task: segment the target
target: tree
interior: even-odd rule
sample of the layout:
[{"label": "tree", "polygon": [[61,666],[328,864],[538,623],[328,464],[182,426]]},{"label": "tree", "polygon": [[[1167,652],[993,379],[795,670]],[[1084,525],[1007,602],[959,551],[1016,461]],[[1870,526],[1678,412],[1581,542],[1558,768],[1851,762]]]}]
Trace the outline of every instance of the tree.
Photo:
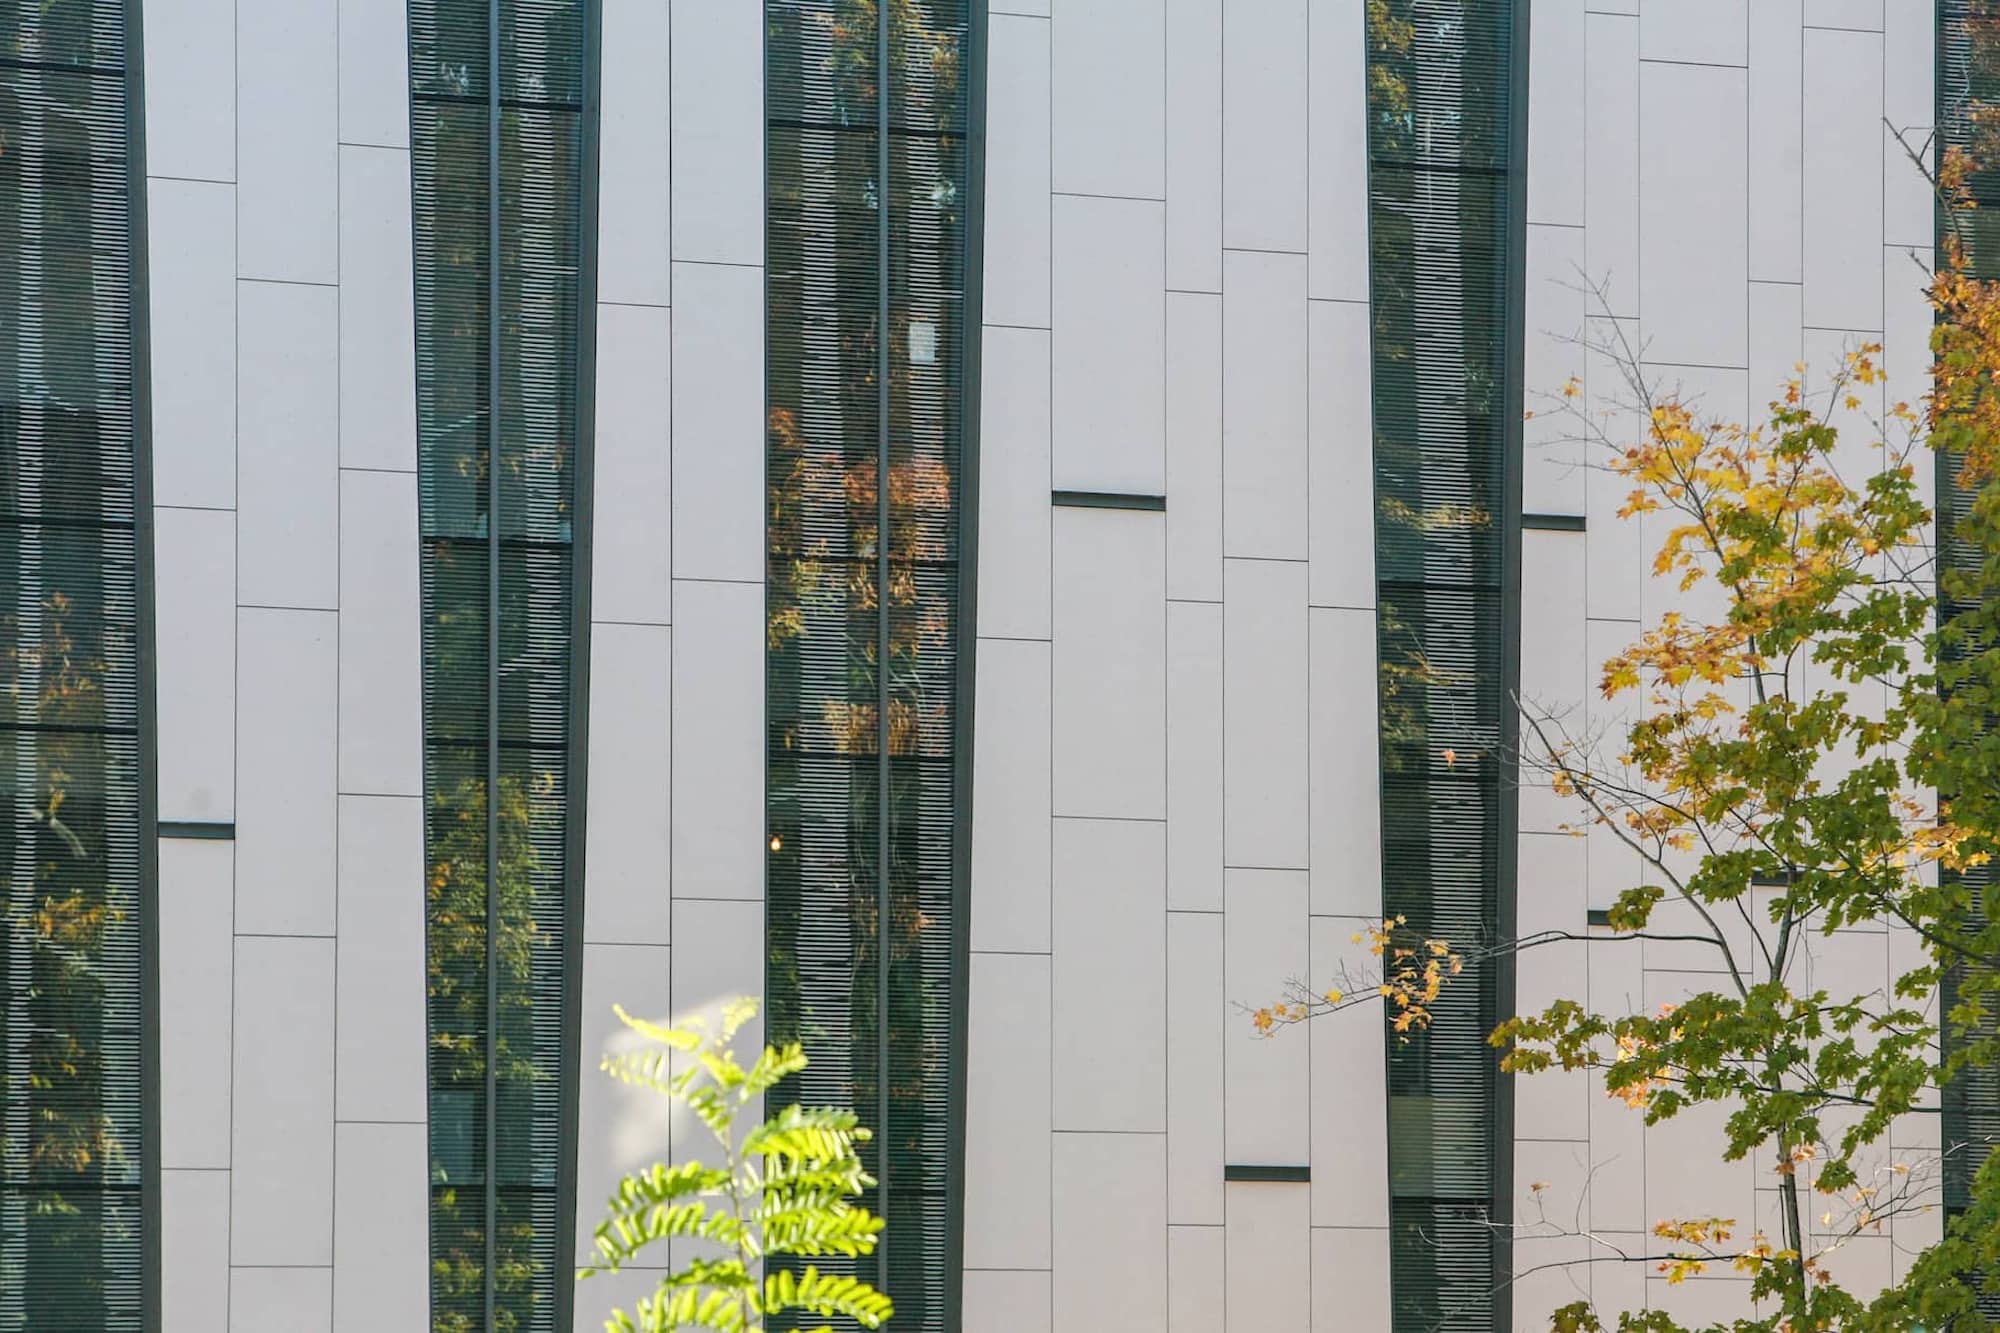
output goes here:
[{"label": "tree", "polygon": [[[617,1079],[679,1101],[711,1131],[721,1152],[720,1163],[663,1163],[625,1176],[608,1202],[606,1219],[595,1231],[596,1262],[578,1270],[578,1279],[617,1271],[651,1246],[678,1238],[706,1241],[709,1252],[664,1277],[632,1316],[618,1309],[605,1322],[607,1333],[659,1333],[678,1328],[707,1328],[723,1333],[758,1333],[773,1316],[794,1312],[847,1319],[872,1330],[893,1313],[889,1299],[855,1276],[783,1263],[791,1258],[858,1257],[873,1253],[883,1221],[851,1201],[876,1182],[864,1172],[856,1147],[871,1137],[851,1110],[786,1106],[736,1140],[735,1118],[809,1063],[799,1043],[765,1048],[751,1068],[743,1068],[729,1046],[736,1030],[756,1012],[756,1001],[744,999],[727,1007],[719,1033],[705,1039],[696,1024],[665,1028],[616,1010],[621,1022],[654,1044],[646,1049],[604,1057],[602,1068]],[[779,1259],[759,1279],[758,1267]]]},{"label": "tree", "polygon": [[[1741,1333],[1994,1327],[1978,1309],[1983,1274],[2000,1272],[2000,1172],[1988,1165],[1974,1181],[1973,1203],[1889,1291],[1850,1290],[1840,1279],[1840,1251],[1898,1218],[1939,1206],[1940,1157],[1899,1157],[1889,1149],[1891,1127],[1937,1110],[1932,1096],[1962,1071],[1997,1055],[1986,1007],[2000,984],[2000,909],[1976,872],[2000,845],[2000,507],[2000,287],[1969,275],[1960,245],[1947,244],[1929,288],[1939,318],[1934,392],[1920,409],[1901,402],[1872,420],[1861,399],[1882,380],[1876,346],[1853,347],[1822,390],[1794,377],[1755,428],[1718,420],[1650,383],[1617,333],[1589,350],[1622,372],[1641,438],[1622,441],[1570,383],[1554,406],[1631,490],[1622,517],[1666,525],[1653,569],[1686,596],[1603,666],[1602,694],[1635,702],[1638,718],[1614,737],[1591,732],[1567,716],[1521,700],[1520,774],[1573,804],[1577,835],[1592,827],[1624,844],[1642,871],[1609,911],[1616,941],[1669,940],[1712,951],[1719,984],[1652,1011],[1600,1013],[1574,997],[1507,1019],[1491,1037],[1510,1073],[1589,1070],[1652,1125],[1707,1105],[1726,1116],[1722,1156],[1761,1163],[1778,1204],[1767,1233],[1751,1217],[1661,1217],[1643,1251],[1543,1214],[1511,1221],[1516,1238],[1572,1238],[1586,1263],[1641,1264],[1675,1284],[1718,1265],[1745,1274],[1755,1309],[1722,1327]],[[1381,967],[1331,989],[1303,985],[1252,1018],[1266,1032],[1383,997],[1401,1040],[1421,1040],[1425,1013],[1456,965],[1584,937],[1564,930],[1513,940],[1425,941],[1391,919],[1364,938]],[[1802,967],[1813,941],[1854,926],[1885,926],[1909,940],[1913,960],[1886,988]],[[1940,616],[1939,571],[1918,465],[1926,443],[1956,459],[1955,560],[1941,574],[1949,614]],[[1555,1329],[1666,1333],[1683,1327],[1661,1310],[1600,1313],[1581,1302],[1556,1313]],[[1950,161],[1939,185],[1956,191],[1965,165]]]}]

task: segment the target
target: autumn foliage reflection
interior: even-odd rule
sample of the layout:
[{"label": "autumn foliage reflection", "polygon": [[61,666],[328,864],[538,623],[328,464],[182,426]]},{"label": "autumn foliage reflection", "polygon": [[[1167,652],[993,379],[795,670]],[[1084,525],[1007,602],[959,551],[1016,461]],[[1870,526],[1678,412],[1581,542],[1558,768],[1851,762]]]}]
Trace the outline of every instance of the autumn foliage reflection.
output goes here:
[{"label": "autumn foliage reflection", "polygon": [[888,1272],[868,1271],[896,1301],[898,1326],[942,1327],[946,1298],[945,1254],[952,1003],[956,858],[969,830],[959,826],[959,466],[968,417],[966,300],[970,153],[965,139],[969,6],[949,0],[806,0],[767,5],[766,453],[765,644],[768,839],[767,1010],[774,1038],[802,1041],[813,1058],[786,1097],[854,1107],[878,1133],[861,1151],[876,1185],[869,1204],[889,1223]]}]

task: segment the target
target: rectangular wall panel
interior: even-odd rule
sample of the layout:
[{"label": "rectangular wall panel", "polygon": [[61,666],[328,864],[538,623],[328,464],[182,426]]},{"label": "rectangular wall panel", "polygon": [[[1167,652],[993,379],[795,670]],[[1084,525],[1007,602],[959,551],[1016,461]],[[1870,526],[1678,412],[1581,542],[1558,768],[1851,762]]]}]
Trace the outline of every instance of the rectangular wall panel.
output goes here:
[{"label": "rectangular wall panel", "polygon": [[1166,363],[1166,488],[1172,498],[1167,519],[1168,596],[1178,599],[1216,601],[1222,597],[1222,561],[1224,545],[1223,442],[1222,301],[1213,294],[1170,291],[1167,296]]},{"label": "rectangular wall panel", "polygon": [[1301,255],[1231,252],[1225,256],[1223,307],[1223,546],[1226,555],[1304,561],[1308,555],[1308,340],[1305,261]]},{"label": "rectangular wall panel", "polygon": [[1169,1227],[1168,1254],[1168,1333],[1190,1333],[1227,1328],[1226,1234],[1222,1226],[1195,1226],[1173,1225]]},{"label": "rectangular wall panel", "polygon": [[1220,1226],[1225,1219],[1224,1192],[1227,1056],[1245,1036],[1240,1029],[1232,1032],[1224,956],[1225,917],[1221,912],[1171,911],[1167,919],[1167,1177],[1169,1219],[1176,1225]]},{"label": "rectangular wall panel", "polygon": [[246,1269],[288,1266],[324,1270],[333,1262],[335,951],[333,939],[240,935],[235,948],[231,1230],[231,1259],[238,1282]]},{"label": "rectangular wall panel", "polygon": [[1378,691],[1380,672],[1373,635],[1374,615],[1369,611],[1314,608],[1310,614],[1308,723],[1311,904],[1314,914],[1366,917],[1377,916],[1382,898],[1382,823],[1379,811],[1381,774]]},{"label": "rectangular wall panel", "polygon": [[[1320,1108],[1312,1123],[1312,1223],[1317,1227],[1372,1228],[1386,1250],[1390,1215],[1389,1176],[1377,1154],[1387,1140],[1389,1099],[1386,1094],[1387,1023],[1367,1021],[1377,1015],[1369,1008],[1357,1013],[1314,1022],[1309,1033],[1313,1106]],[[1314,915],[1309,924],[1310,970],[1316,984],[1334,985],[1344,969],[1353,976],[1369,961],[1363,947],[1353,941],[1371,922],[1366,919]],[[1389,1275],[1386,1269],[1370,1279],[1386,1297]]]},{"label": "rectangular wall panel", "polygon": [[1373,431],[1369,384],[1369,308],[1363,301],[1311,301],[1308,312],[1308,447],[1310,600],[1313,607],[1374,608],[1375,601],[1372,486],[1362,483],[1372,472]]},{"label": "rectangular wall panel", "polygon": [[[635,1017],[657,1022],[675,1014],[670,950],[661,945],[586,943],[582,952],[584,972],[579,1047],[579,1125],[576,1145],[578,1206],[575,1228],[578,1255],[593,1256],[592,1237],[623,1177],[674,1158],[671,1123],[673,1103],[653,1090],[621,1083],[598,1069],[601,1059],[646,1049],[644,1040],[618,1020],[612,1006],[621,1006]],[[579,1287],[577,1324],[588,1328],[611,1304],[601,1276]],[[642,1265],[650,1287],[670,1261],[668,1249],[657,1246]],[[694,1155],[692,1147],[682,1144],[681,1159]],[[703,941],[704,948],[720,941]]]},{"label": "rectangular wall panel", "polygon": [[[1303,256],[1308,247],[1307,201],[1309,176],[1297,170],[1299,162],[1307,159],[1308,115],[1308,0],[1271,0],[1261,4],[1225,3],[1221,46],[1223,94],[1223,244],[1232,249],[1292,252]],[[1302,273],[1297,292],[1305,291]]]},{"label": "rectangular wall panel", "polygon": [[1051,892],[1050,755],[1050,653],[1046,642],[993,639],[980,642],[981,666],[975,720],[974,785],[980,796],[971,831],[972,882],[977,886],[971,923],[972,949],[1014,953],[1046,953],[1050,946]]},{"label": "rectangular wall panel", "polygon": [[683,264],[676,269],[676,305],[673,321],[673,574],[678,579],[760,581],[765,553],[760,538],[763,488],[760,469],[763,414],[759,379],[761,335],[758,271],[742,267]]},{"label": "rectangular wall panel", "polygon": [[237,592],[240,606],[338,609],[338,447],[339,299],[337,290],[285,283],[245,282],[238,284],[238,556]]},{"label": "rectangular wall panel", "polygon": [[[184,841],[163,845],[160,855],[160,975],[158,999],[161,1047],[160,1130],[163,1167],[192,1168],[227,1172],[230,1162],[233,947],[233,850],[228,843]],[[226,1199],[227,1175],[220,1177]]]},{"label": "rectangular wall panel", "polygon": [[1162,1328],[1166,1323],[1168,1282],[1166,1213],[1163,1168],[1164,1137],[1157,1134],[1058,1133],[1054,1142],[1054,1234],[1056,1262],[1052,1280],[1056,1329]]},{"label": "rectangular wall panel", "polygon": [[1300,724],[1308,713],[1309,653],[1306,564],[1302,561],[1232,560],[1226,561],[1223,648],[1225,862],[1231,867],[1306,869],[1308,862],[1308,728]]},{"label": "rectangular wall panel", "polygon": [[728,898],[754,900],[763,897],[764,833],[760,793],[765,785],[762,758],[753,740],[764,730],[759,661],[764,642],[763,591],[760,585],[676,580],[671,732],[674,738],[672,790],[679,794],[673,805],[671,884],[676,898]]},{"label": "rectangular wall panel", "polygon": [[1803,262],[1805,323],[1809,326],[1879,333],[1882,327],[1883,279],[1884,138],[1882,134],[1883,38],[1879,33],[1807,29],[1804,44],[1804,215]]},{"label": "rectangular wall panel", "polygon": [[1225,823],[1225,608],[1213,603],[1175,602],[1167,606],[1166,672],[1168,905],[1175,910],[1218,911],[1222,908]]},{"label": "rectangular wall panel", "polygon": [[1053,199],[1054,296],[1052,302],[1052,371],[1053,477],[1055,488],[1158,494],[1165,484],[1164,413],[1166,338],[1163,207],[1153,201],[1056,195]]},{"label": "rectangular wall panel", "polygon": [[1223,236],[1223,30],[1224,0],[1167,0],[1165,33],[1167,97],[1165,125],[1166,181],[1166,285],[1169,291],[1210,293],[1220,291]]},{"label": "rectangular wall panel", "polygon": [[670,941],[670,886],[673,734],[671,717],[672,629],[662,626],[599,623],[592,633],[591,758],[593,818],[588,825],[584,914],[585,940],[595,943],[667,945]]},{"label": "rectangular wall panel", "polygon": [[1640,65],[1639,205],[1645,220],[1638,297],[1648,361],[1678,365],[1738,367],[1747,355],[1743,292],[1747,274],[1746,76],[1742,69],[1649,60]]},{"label": "rectangular wall panel", "polygon": [[339,32],[337,0],[275,0],[271,3],[236,7],[238,277],[325,285],[338,282],[338,198]]},{"label": "rectangular wall panel", "polygon": [[[416,354],[413,335],[413,278],[409,231],[411,182],[408,149],[343,145],[340,156],[340,397],[338,418],[341,466],[413,472],[417,461],[414,385]],[[398,74],[398,121],[407,140],[407,109]],[[396,66],[401,68],[399,39]]]},{"label": "rectangular wall panel", "polygon": [[[1296,1167],[1310,1163],[1311,1044],[1304,1033],[1286,1033],[1274,1040],[1257,1040],[1238,1022],[1232,1040],[1226,1040],[1226,1161],[1232,1165]],[[1306,874],[1297,871],[1233,869],[1228,872],[1225,924],[1225,988],[1229,999],[1259,1008],[1286,999],[1307,976],[1310,963]],[[1304,1225],[1304,1191],[1299,1191],[1301,1229]]]},{"label": "rectangular wall panel", "polygon": [[361,1333],[408,1326],[413,1319],[421,1319],[428,1308],[424,1223],[425,1138],[422,1123],[344,1123],[336,1131],[333,1333]]},{"label": "rectangular wall panel", "polygon": [[672,484],[673,359],[672,312],[664,307],[599,303],[592,542],[604,550],[604,559],[593,561],[592,614],[597,621],[655,625],[670,624],[673,537]]},{"label": "rectangular wall panel", "polygon": [[1051,631],[1051,534],[1050,335],[1044,331],[989,325],[982,330],[980,440],[978,598],[981,636],[1047,640]]},{"label": "rectangular wall panel", "polygon": [[1051,219],[1049,205],[1050,159],[1050,21],[1003,14],[989,20],[987,62],[987,128],[982,316],[989,326],[1047,329],[1050,322]]},{"label": "rectangular wall panel", "polygon": [[330,1269],[323,1267],[238,1267],[231,1270],[228,1333],[250,1333],[279,1324],[307,1333],[332,1333],[333,1295]]},{"label": "rectangular wall panel", "polygon": [[1225,1236],[1228,1327],[1237,1328],[1305,1329],[1310,1319],[1313,1280],[1312,1247],[1308,1188],[1295,1184],[1237,1182],[1228,1186],[1228,1223]]},{"label": "rectangular wall panel", "polygon": [[339,781],[342,792],[373,795],[417,796],[422,792],[423,754],[418,484],[411,473],[344,468],[340,477],[341,569],[339,633]]},{"label": "rectangular wall panel", "polygon": [[332,612],[242,608],[237,613],[239,695],[236,764],[240,792],[236,815],[238,887],[236,927],[239,934],[332,936],[335,923],[338,656],[338,616]]},{"label": "rectangular wall panel", "polygon": [[1165,58],[1167,8],[1157,0],[1083,0],[1065,7],[1051,2],[1047,7],[1052,14],[1052,187],[1057,193],[1157,200],[1165,198],[1166,117]]},{"label": "rectangular wall panel", "polygon": [[1050,1232],[1051,1076],[1051,966],[1047,954],[974,954],[969,1002],[973,1023],[968,1035],[968,1055],[965,1264],[972,1269],[1048,1270],[1052,1260]]},{"label": "rectangular wall panel", "polygon": [[146,80],[145,139],[147,170],[151,176],[187,181],[229,182],[235,180],[236,156],[234,76],[235,6],[232,0],[192,0],[169,9],[157,9],[145,15]]},{"label": "rectangular wall panel", "polygon": [[758,6],[749,3],[720,5],[710,0],[670,0],[673,224],[673,260],[754,266],[761,263],[763,230],[760,210],[764,175],[760,133],[762,88],[755,74],[761,64],[762,25]]},{"label": "rectangular wall panel", "polygon": [[[600,83],[599,301],[606,304],[664,307],[671,303],[671,166],[672,84],[670,0],[602,0],[603,60]],[[601,359],[610,341],[612,312],[600,313],[599,348]],[[602,478],[603,404],[599,402],[600,482]]]},{"label": "rectangular wall panel", "polygon": [[1804,209],[1805,123],[1801,102],[1804,74],[1803,0],[1782,0],[1750,6],[1748,42],[1749,224],[1749,276],[1754,280],[1797,283],[1802,277]]},{"label": "rectangular wall panel", "polygon": [[425,1121],[428,1103],[425,1086],[426,1050],[421,1028],[412,1020],[422,1007],[426,961],[421,901],[407,891],[409,870],[423,862],[423,820],[419,797],[343,796],[339,802],[339,919],[341,926],[336,974],[336,1111],[340,1120],[415,1126]]},{"label": "rectangular wall panel", "polygon": [[[339,129],[342,146],[369,146],[400,150],[409,149],[408,58],[406,0],[338,0],[339,52]],[[347,275],[343,266],[343,286]]]},{"label": "rectangular wall panel", "polygon": [[237,768],[234,741],[238,689],[234,657],[237,560],[236,517],[226,510],[161,508],[155,516],[154,547],[158,582],[156,595],[158,723],[161,744],[159,800],[161,816],[169,819],[226,821],[234,816]]},{"label": "rectangular wall panel", "polygon": [[227,1327],[229,1286],[229,1175],[226,1170],[162,1170],[161,1327],[164,1333],[197,1333]]},{"label": "rectangular wall panel", "polygon": [[1110,510],[1062,509],[1055,515],[1053,709],[1054,812],[1058,815],[1158,819],[1164,816],[1165,672],[1160,650],[1165,643],[1164,526],[1157,515]]},{"label": "rectangular wall panel", "polygon": [[152,332],[152,409],[157,505],[232,508],[236,491],[237,253],[236,190],[228,184],[163,179],[152,184],[148,194],[149,292]]},{"label": "rectangular wall panel", "polygon": [[[1156,1134],[1166,1129],[1166,1062],[1164,866],[1163,831],[1159,823],[1127,820],[1059,819],[1055,827],[1054,1013],[1054,1123],[1057,1130],[1121,1131]],[[1122,1034],[1116,1046],[1106,1046],[1097,1037],[1113,1027]]]},{"label": "rectangular wall panel", "polygon": [[1366,173],[1368,146],[1365,94],[1366,42],[1355,38],[1365,25],[1365,0],[1311,0],[1308,11],[1309,76],[1308,85],[1309,294],[1313,299],[1366,302],[1368,291],[1367,209],[1365,196],[1353,187]]}]

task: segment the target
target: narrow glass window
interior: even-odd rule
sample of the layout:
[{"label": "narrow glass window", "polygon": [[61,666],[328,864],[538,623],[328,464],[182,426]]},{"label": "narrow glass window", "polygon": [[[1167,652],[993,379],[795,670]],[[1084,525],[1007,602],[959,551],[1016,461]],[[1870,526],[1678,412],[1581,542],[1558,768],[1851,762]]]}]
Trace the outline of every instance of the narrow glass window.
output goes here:
[{"label": "narrow glass window", "polygon": [[[1385,917],[1406,917],[1413,931],[1469,948],[1494,942],[1511,928],[1504,909],[1513,860],[1510,751],[1517,609],[1507,592],[1518,549],[1519,425],[1516,191],[1521,190],[1515,122],[1520,79],[1513,0],[1389,0],[1369,6],[1366,20],[1376,542]],[[1397,1331],[1505,1329],[1504,1173],[1512,1135],[1487,1034],[1508,1007],[1504,974],[1477,964],[1443,998],[1425,1035],[1387,1048],[1394,1321]]]},{"label": "narrow glass window", "polygon": [[978,283],[971,133],[979,5],[943,0],[885,6],[887,29],[876,26],[877,6],[845,0],[767,0],[768,780],[768,991],[773,1035],[804,1041],[814,1062],[786,1097],[853,1105],[876,1132],[867,1165],[880,1182],[868,1204],[888,1219],[886,1238],[866,1274],[894,1298],[898,1329],[957,1327],[966,850],[969,840],[965,588],[969,575],[964,481],[972,465],[977,323],[967,304]]},{"label": "narrow glass window", "polygon": [[152,879],[150,789],[142,723],[151,684],[141,678],[141,541],[146,507],[134,332],[134,109],[128,94],[128,12],[123,0],[12,6],[0,20],[0,1329],[135,1330],[144,1327],[152,1244],[146,1234],[148,1157],[144,1011]]},{"label": "narrow glass window", "polygon": [[[1953,229],[1967,244],[1966,258],[1975,277],[1991,281],[2000,275],[2000,170],[1992,170],[1996,147],[1992,122],[1976,113],[2000,102],[2000,40],[1985,0],[1942,0],[1938,8],[1938,154],[1952,147],[1964,148],[1989,165],[1967,181],[1975,206],[1953,218],[1939,216],[1940,241]],[[1942,1097],[1945,1203],[1954,1212],[1970,1204],[1972,1180],[2000,1140],[2000,1068],[1975,1064],[1961,1071],[1945,1089]],[[1954,575],[1976,573],[1984,557],[1980,550],[1953,536],[1956,522],[1966,517],[1977,492],[1957,485],[1961,457],[1942,451],[1937,456],[1939,619],[1943,624],[1975,607],[1953,592]],[[1994,867],[1985,866],[1946,872],[1980,896],[1992,891]],[[1958,999],[1961,971],[1947,970],[1942,990],[1943,1011],[1948,1013]],[[1946,1021],[1942,1033],[1946,1056],[1966,1035]],[[1991,1040],[2000,1021],[1989,1010],[1975,1036]],[[2000,1297],[1988,1292],[1980,1297],[1982,1313],[2000,1317]],[[1946,654],[1965,651],[1945,641]]]},{"label": "narrow glass window", "polygon": [[581,313],[593,308],[583,286],[586,102],[594,18],[589,0],[412,0],[410,13],[424,695],[432,1322],[435,1333],[521,1333],[568,1328],[571,1255],[565,1108],[576,1072],[572,950],[580,908],[580,879],[572,870],[580,820],[569,794],[582,720],[576,705],[575,514],[583,428]]}]

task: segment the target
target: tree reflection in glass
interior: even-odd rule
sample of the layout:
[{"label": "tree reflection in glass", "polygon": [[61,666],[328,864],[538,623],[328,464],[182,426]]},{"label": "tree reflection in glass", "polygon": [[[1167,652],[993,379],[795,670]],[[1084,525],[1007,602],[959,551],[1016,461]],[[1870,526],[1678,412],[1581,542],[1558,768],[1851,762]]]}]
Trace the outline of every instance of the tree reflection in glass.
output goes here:
[{"label": "tree reflection in glass", "polygon": [[0,1328],[138,1329],[143,1296],[140,808],[131,267],[123,4],[62,0],[11,8],[0,20],[0,943]]},{"label": "tree reflection in glass", "polygon": [[[873,5],[846,0],[770,0],[767,85],[767,724],[769,728],[769,1011],[774,1037],[804,1040],[814,1059],[792,1096],[854,1105],[878,1129],[867,1166],[882,1183],[868,1204],[888,1220],[888,1241],[869,1269],[896,1302],[898,1326],[941,1327],[945,1312],[953,990],[954,896],[957,792],[958,478],[966,420],[966,282],[965,5],[947,0],[892,0],[883,35]],[[880,77],[884,47],[889,57],[886,116]]]}]

